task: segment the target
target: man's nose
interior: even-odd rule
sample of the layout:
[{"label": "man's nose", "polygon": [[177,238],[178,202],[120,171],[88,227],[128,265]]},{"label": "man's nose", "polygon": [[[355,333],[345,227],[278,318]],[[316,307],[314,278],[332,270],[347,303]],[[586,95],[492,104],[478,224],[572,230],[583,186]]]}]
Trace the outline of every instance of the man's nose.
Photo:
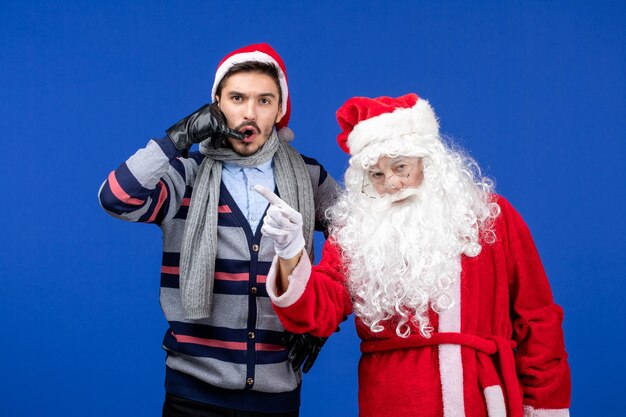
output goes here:
[{"label": "man's nose", "polygon": [[255,103],[251,100],[247,104],[245,110],[244,117],[246,120],[250,120],[254,121],[256,118],[256,107]]}]

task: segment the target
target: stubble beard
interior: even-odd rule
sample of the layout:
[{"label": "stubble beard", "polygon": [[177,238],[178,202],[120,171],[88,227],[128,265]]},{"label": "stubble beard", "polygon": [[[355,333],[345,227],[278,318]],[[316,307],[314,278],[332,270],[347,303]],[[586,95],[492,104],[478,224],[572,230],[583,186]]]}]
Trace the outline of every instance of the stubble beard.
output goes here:
[{"label": "stubble beard", "polygon": [[[261,140],[259,142],[258,137],[256,141],[247,143],[236,139],[231,138],[227,138],[225,142],[226,146],[234,151],[237,155],[245,157],[253,155],[259,151],[267,142],[272,134],[274,127],[274,123],[273,124],[260,133]],[[276,116],[274,122],[275,122],[278,116]]]}]

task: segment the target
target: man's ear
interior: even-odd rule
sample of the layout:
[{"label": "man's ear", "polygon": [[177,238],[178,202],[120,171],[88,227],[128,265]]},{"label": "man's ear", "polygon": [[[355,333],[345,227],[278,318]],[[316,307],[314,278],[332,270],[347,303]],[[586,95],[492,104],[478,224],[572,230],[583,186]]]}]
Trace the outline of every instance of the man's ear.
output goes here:
[{"label": "man's ear", "polygon": [[279,110],[276,117],[275,124],[278,123],[279,123],[283,116],[282,107],[279,107]]}]

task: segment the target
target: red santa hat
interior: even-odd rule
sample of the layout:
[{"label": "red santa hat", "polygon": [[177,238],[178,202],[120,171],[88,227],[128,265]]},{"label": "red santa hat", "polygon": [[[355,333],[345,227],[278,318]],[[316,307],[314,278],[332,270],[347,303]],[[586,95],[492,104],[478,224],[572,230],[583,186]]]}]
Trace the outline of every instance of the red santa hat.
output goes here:
[{"label": "red santa hat", "polygon": [[225,56],[218,65],[212,89],[212,99],[216,101],[216,91],[219,84],[224,77],[234,65],[246,62],[259,62],[272,64],[277,68],[278,74],[278,78],[282,95],[282,109],[283,116],[276,126],[279,136],[284,140],[288,142],[294,138],[294,133],[287,127],[290,117],[291,106],[290,103],[286,69],[283,61],[276,51],[269,45],[265,43],[259,43],[246,46],[236,50]]},{"label": "red santa hat", "polygon": [[336,115],[339,125],[342,130],[337,137],[338,144],[345,152],[353,156],[358,154],[369,145],[386,143],[391,140],[401,140],[412,139],[418,141],[425,136],[438,137],[439,131],[439,125],[433,110],[426,100],[420,98],[415,94],[411,93],[397,98],[389,97],[379,97],[375,98],[359,97],[350,98],[337,110]]}]

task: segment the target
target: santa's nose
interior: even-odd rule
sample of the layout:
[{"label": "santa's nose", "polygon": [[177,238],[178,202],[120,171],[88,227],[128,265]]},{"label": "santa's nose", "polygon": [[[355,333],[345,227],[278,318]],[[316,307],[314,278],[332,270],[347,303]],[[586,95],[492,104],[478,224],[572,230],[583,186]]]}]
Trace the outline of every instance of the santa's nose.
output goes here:
[{"label": "santa's nose", "polygon": [[401,190],[403,186],[401,179],[397,176],[393,175],[395,176],[389,177],[389,178],[386,182],[386,188],[388,192],[392,194],[397,192]]}]

